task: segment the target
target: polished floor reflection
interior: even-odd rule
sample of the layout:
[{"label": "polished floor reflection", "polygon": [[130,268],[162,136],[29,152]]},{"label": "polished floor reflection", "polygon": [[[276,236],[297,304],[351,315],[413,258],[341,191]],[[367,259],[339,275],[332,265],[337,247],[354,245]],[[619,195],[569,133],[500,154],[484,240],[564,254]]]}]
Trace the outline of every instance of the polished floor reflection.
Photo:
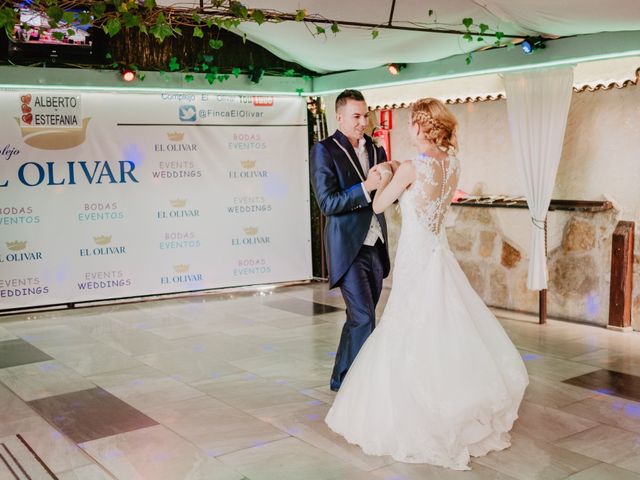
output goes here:
[{"label": "polished floor reflection", "polygon": [[334,396],[327,385],[344,316],[344,305],[338,292],[328,290],[324,283],[281,288],[256,294],[213,295],[143,303],[0,317],[0,479],[123,480],[259,480],[568,479],[577,480],[640,479],[640,333],[617,333],[596,327],[553,321],[543,326],[521,320],[499,318],[524,358],[531,380],[514,429],[512,448],[472,461],[472,472],[455,472],[425,465],[400,464],[387,457],[369,457],[329,430],[323,420]]}]

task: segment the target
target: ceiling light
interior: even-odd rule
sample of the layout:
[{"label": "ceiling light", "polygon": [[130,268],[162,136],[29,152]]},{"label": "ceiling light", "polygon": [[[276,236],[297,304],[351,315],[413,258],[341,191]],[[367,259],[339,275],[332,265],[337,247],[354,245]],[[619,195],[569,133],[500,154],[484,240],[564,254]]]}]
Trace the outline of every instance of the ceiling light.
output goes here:
[{"label": "ceiling light", "polygon": [[123,68],[121,72],[122,77],[123,81],[127,82],[131,82],[135,80],[136,78],[136,71],[130,68]]},{"label": "ceiling light", "polygon": [[391,75],[398,75],[405,67],[406,69],[406,64],[392,63],[387,65],[388,70]]},{"label": "ceiling light", "polygon": [[520,45],[522,49],[525,54],[532,54],[536,50],[544,49],[546,46],[543,38],[539,37],[527,37],[522,41]]},{"label": "ceiling light", "polygon": [[251,83],[256,84],[260,83],[261,80],[265,73],[265,69],[257,67],[259,68],[249,68],[249,78],[251,82]]}]

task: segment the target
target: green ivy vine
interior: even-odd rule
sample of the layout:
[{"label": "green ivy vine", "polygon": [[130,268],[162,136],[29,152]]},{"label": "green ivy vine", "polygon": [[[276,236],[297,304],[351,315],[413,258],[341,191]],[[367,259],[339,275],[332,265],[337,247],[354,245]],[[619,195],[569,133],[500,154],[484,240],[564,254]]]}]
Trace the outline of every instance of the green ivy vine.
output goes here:
[{"label": "green ivy vine", "polygon": [[[88,2],[84,0],[32,0],[30,8],[48,17],[51,28],[67,27],[70,35],[74,33],[73,26],[88,25],[102,29],[108,37],[114,37],[124,30],[136,29],[162,42],[170,37],[183,35],[183,31],[188,29],[194,38],[203,38],[206,29],[217,28],[218,36],[209,40],[208,45],[209,51],[202,54],[198,65],[186,68],[173,56],[167,66],[167,72],[185,71],[185,82],[194,81],[194,73],[203,73],[209,83],[223,82],[231,77],[237,77],[244,71],[236,66],[228,73],[219,72],[213,61],[213,53],[223,48],[224,44],[218,33],[223,29],[230,30],[245,22],[252,22],[258,24],[288,21],[303,22],[308,28],[311,35],[320,36],[339,33],[348,22],[328,19],[316,14],[309,14],[305,9],[299,9],[294,12],[282,12],[270,9],[250,9],[238,0],[209,0],[203,9],[174,6],[160,6],[153,0],[104,0]],[[489,47],[514,46],[506,34],[483,23],[475,23],[472,18],[464,18],[459,25],[440,25],[433,10],[429,9],[424,13],[429,21],[412,24],[426,31],[460,35],[466,42],[482,42]],[[11,4],[7,7],[6,3],[0,9],[0,26],[9,36],[13,35],[14,26],[19,23],[19,10]],[[359,28],[369,29],[374,41],[386,25],[370,25],[360,24]],[[60,41],[64,36],[64,32],[58,31],[52,35]],[[286,70],[283,76],[298,76],[294,70]],[[471,64],[472,54],[468,52],[465,63]],[[117,60],[111,66],[116,69],[122,66]]]}]

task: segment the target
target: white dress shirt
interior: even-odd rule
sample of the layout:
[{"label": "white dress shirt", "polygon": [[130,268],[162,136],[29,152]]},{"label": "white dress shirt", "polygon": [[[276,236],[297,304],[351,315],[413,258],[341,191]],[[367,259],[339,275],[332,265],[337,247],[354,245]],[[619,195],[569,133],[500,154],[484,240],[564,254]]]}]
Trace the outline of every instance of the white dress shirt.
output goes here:
[{"label": "white dress shirt", "polygon": [[[381,226],[375,214],[374,214],[366,237],[363,245],[374,246],[378,238],[384,243]],[[365,176],[367,176],[369,169],[369,158],[365,146],[366,142],[364,138],[361,138],[355,151]],[[369,203],[372,201],[369,193],[362,182],[361,184],[362,188],[366,198]]]}]

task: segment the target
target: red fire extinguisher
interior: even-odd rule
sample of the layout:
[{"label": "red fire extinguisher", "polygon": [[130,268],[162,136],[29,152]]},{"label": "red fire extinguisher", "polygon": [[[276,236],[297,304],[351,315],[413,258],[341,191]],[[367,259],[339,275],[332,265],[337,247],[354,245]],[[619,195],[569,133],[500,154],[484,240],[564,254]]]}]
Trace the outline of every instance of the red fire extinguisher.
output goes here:
[{"label": "red fire extinguisher", "polygon": [[372,135],[377,144],[383,147],[386,153],[387,159],[389,162],[392,160],[391,153],[390,131],[392,128],[392,110],[388,109],[380,110],[380,126],[376,128]]}]

